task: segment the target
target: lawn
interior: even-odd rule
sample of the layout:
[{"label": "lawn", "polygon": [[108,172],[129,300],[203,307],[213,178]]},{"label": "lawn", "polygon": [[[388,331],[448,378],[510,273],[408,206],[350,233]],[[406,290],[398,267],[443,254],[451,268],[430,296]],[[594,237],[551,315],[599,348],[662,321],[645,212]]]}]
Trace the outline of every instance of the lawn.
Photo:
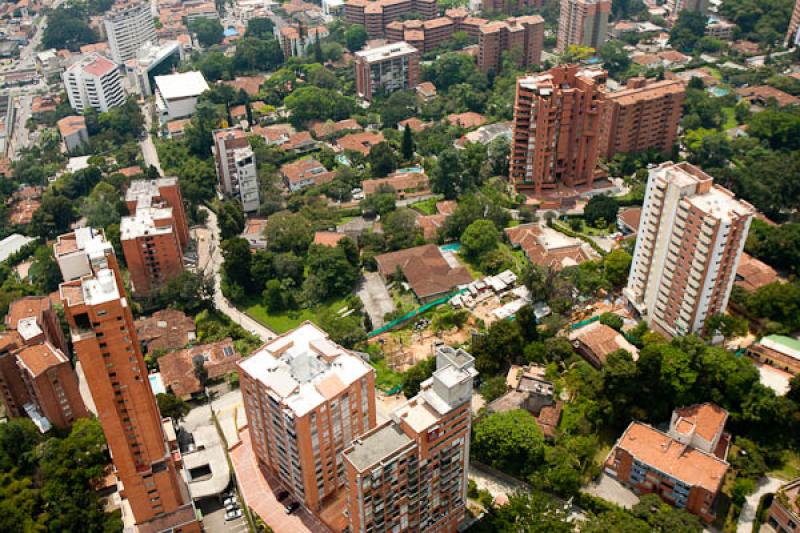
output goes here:
[{"label": "lawn", "polygon": [[723,107],[722,110],[725,116],[725,121],[722,126],[723,131],[726,131],[737,126],[738,125],[737,121],[735,117],[735,112],[733,107]]},{"label": "lawn", "polygon": [[782,468],[768,473],[770,475],[788,481],[800,477],[800,453],[794,452],[786,449],[783,453],[783,463]]},{"label": "lawn", "polygon": [[397,386],[402,386],[403,382],[403,374],[390,369],[387,364],[384,358],[377,361],[370,361],[370,364],[376,369],[376,387],[377,387],[383,390],[389,390]]},{"label": "lawn", "polygon": [[246,307],[245,312],[253,318],[280,335],[298,326],[306,320],[317,322],[318,315],[325,310],[329,309],[336,312],[346,305],[345,298],[330,301],[322,305],[312,308],[285,311],[278,313],[270,313],[265,306],[259,302]]},{"label": "lawn", "polygon": [[437,213],[436,203],[441,200],[441,196],[434,196],[434,197],[419,201],[411,204],[410,207],[418,211],[424,215],[432,215]]}]

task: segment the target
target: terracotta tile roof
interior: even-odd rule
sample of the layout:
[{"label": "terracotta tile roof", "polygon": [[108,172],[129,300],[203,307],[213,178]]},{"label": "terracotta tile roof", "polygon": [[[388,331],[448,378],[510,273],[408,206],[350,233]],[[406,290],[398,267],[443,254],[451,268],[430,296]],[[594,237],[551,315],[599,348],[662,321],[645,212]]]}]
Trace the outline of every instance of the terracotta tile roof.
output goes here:
[{"label": "terracotta tile roof", "polygon": [[353,130],[363,130],[359,123],[353,119],[346,119],[337,122],[329,121],[316,121],[311,125],[310,130],[314,137],[318,139],[331,136],[344,131]]},{"label": "terracotta tile roof", "polygon": [[675,50],[667,50],[657,54],[659,58],[674,63],[679,63],[688,62],[691,58]]},{"label": "terracotta tile roof", "polygon": [[28,296],[16,300],[11,303],[5,318],[5,324],[7,329],[16,329],[19,321],[26,318],[35,318],[40,324],[43,320],[43,317],[46,312],[52,309],[51,303],[48,297],[44,296]]},{"label": "terracotta tile roof", "polygon": [[24,346],[24,342],[20,335],[15,331],[7,331],[3,332],[0,332],[0,354],[8,352],[14,350],[19,347]]},{"label": "terracotta tile roof", "polygon": [[763,286],[781,280],[778,274],[772,267],[748,254],[743,252],[737,268],[735,284],[751,292],[756,290]]},{"label": "terracotta tile roof", "polygon": [[84,116],[68,116],[61,119],[57,122],[57,126],[62,138],[69,136],[86,129],[86,122]]},{"label": "terracotta tile roof", "polygon": [[631,229],[631,231],[636,232],[638,231],[641,215],[642,207],[633,207],[626,209],[622,210],[619,214],[619,218],[623,223],[627,227]]},{"label": "terracotta tile roof", "polygon": [[276,143],[282,138],[291,136],[295,131],[291,125],[287,124],[275,124],[267,126],[255,126],[251,128],[251,133],[261,136],[269,143]]},{"label": "terracotta tile roof", "polygon": [[105,52],[109,50],[109,46],[107,42],[98,42],[100,43],[89,44],[81,46],[80,49],[81,54],[89,54],[95,52],[101,53]]},{"label": "terracotta tile roof", "polygon": [[511,243],[521,248],[531,262],[539,266],[553,268],[559,270],[568,266],[573,266],[591,259],[580,243],[548,250],[540,241],[541,229],[537,224],[525,224],[512,228],[507,228],[505,231]]},{"label": "terracotta tile roof", "polygon": [[448,216],[453,214],[456,210],[458,205],[456,201],[452,200],[444,200],[436,203],[436,206],[438,213]]},{"label": "terracotta tile roof", "polygon": [[44,188],[41,186],[37,186],[25,185],[13,193],[13,197],[16,199],[28,200],[33,199],[39,199],[43,196]]},{"label": "terracotta tile roof", "polygon": [[439,230],[443,226],[447,216],[440,214],[435,214],[433,215],[422,215],[417,217],[416,224],[422,229],[424,238],[427,240],[435,239],[437,237]]},{"label": "terracotta tile roof", "polygon": [[59,97],[40,96],[35,96],[32,101],[31,110],[33,114],[43,113],[55,110],[60,99]]},{"label": "terracotta tile roof", "polygon": [[800,103],[800,98],[796,97],[767,85],[761,85],[763,86],[747,87],[736,89],[737,94],[751,102],[766,103],[769,99],[774,98],[780,107],[797,104]]},{"label": "terracotta tile roof", "polygon": [[335,173],[328,171],[320,162],[313,158],[307,158],[282,165],[280,169],[281,175],[291,184],[295,184],[311,178],[315,184],[320,185],[329,182],[335,177]]},{"label": "terracotta tile roof", "polygon": [[23,225],[28,224],[32,221],[33,214],[38,210],[41,205],[41,201],[36,199],[31,199],[27,200],[21,200],[15,203],[12,208],[9,217],[10,223]]},{"label": "terracotta tile roof", "polygon": [[722,434],[728,417],[728,412],[724,409],[714,404],[706,402],[676,409],[674,413],[679,417],[678,428],[681,433],[688,434],[694,427],[695,433],[707,441],[712,442],[717,436]]},{"label": "terracotta tile roof", "polygon": [[338,139],[335,143],[343,150],[350,150],[358,152],[363,155],[367,155],[372,147],[386,140],[381,132],[366,132],[356,133],[346,135]]},{"label": "terracotta tile roof", "polygon": [[341,239],[347,236],[343,233],[328,231],[317,231],[315,234],[313,243],[319,245],[323,245],[333,247],[335,247]]},{"label": "terracotta tile roof", "polygon": [[486,122],[486,118],[478,113],[472,112],[466,112],[459,114],[450,114],[447,118],[448,122],[453,125],[458,125],[466,129],[472,129],[480,126]]},{"label": "terracotta tile roof", "polygon": [[184,347],[195,340],[196,327],[193,319],[181,311],[169,308],[158,311],[149,317],[138,318],[135,322],[137,335],[147,351],[151,353],[156,350],[163,351],[179,349]]},{"label": "terracotta tile roof", "polygon": [[424,173],[409,172],[405,173],[397,173],[388,177],[362,181],[362,185],[365,195],[370,195],[376,192],[383,186],[387,186],[392,187],[396,192],[428,190],[429,186],[429,179]]},{"label": "terracotta tile roof", "polygon": [[178,119],[167,122],[167,129],[170,134],[181,133],[185,130],[186,125],[190,123],[190,119]]},{"label": "terracotta tile roof", "polygon": [[238,76],[233,80],[221,82],[235,89],[236,91],[243,90],[250,96],[256,96],[259,94],[260,86],[265,82],[265,76]]},{"label": "terracotta tile roof", "polygon": [[425,122],[420,119],[416,117],[412,117],[398,122],[398,126],[403,130],[407,125],[413,132],[418,132],[422,131],[431,126],[431,122]]},{"label": "terracotta tile roof", "polygon": [[627,351],[633,356],[634,360],[638,358],[638,349],[625,339],[623,335],[614,329],[599,322],[593,322],[570,333],[569,340],[592,353],[603,365],[606,362],[608,355],[617,350],[622,349]]},{"label": "terracotta tile roof", "polygon": [[95,76],[102,76],[116,69],[117,67],[115,63],[100,55],[96,55],[94,60],[84,66],[83,70],[88,73]]},{"label": "terracotta tile roof", "polygon": [[307,130],[290,135],[286,142],[279,146],[284,150],[294,150],[316,145],[316,143]]},{"label": "terracotta tile roof", "polygon": [[65,355],[49,343],[45,343],[23,348],[16,355],[18,360],[30,373],[34,377],[38,376],[45,372],[51,368],[68,361]]},{"label": "terracotta tile roof", "polygon": [[175,395],[183,398],[202,391],[202,386],[195,372],[195,358],[202,358],[209,380],[218,379],[223,377],[228,373],[236,370],[236,363],[242,359],[241,355],[235,350],[232,339],[227,338],[218,342],[200,345],[167,354],[158,358],[158,363],[163,382]]},{"label": "terracotta tile roof", "polygon": [[117,172],[122,174],[127,177],[134,177],[143,174],[141,167],[133,165],[135,166],[131,166],[118,169]]},{"label": "terracotta tile roof", "polygon": [[397,268],[401,269],[407,281],[418,298],[422,299],[453,290],[457,286],[470,283],[472,278],[467,269],[462,266],[452,268],[436,245],[429,244],[421,246],[380,255],[375,258],[380,272],[385,278],[394,274]]},{"label": "terracotta tile roof", "polygon": [[688,485],[701,487],[713,493],[718,492],[729,467],[728,463],[694,448],[684,445],[665,434],[649,426],[639,422],[633,422],[628,427],[619,440],[617,446],[631,454],[639,461],[683,482]]},{"label": "terracotta tile roof", "polygon": [[416,86],[416,92],[420,94],[421,96],[425,97],[429,97],[436,96],[437,92],[435,85],[431,82],[422,82]]},{"label": "terracotta tile roof", "polygon": [[246,118],[247,114],[246,106],[242,105],[238,105],[230,108],[230,113],[232,118]]}]

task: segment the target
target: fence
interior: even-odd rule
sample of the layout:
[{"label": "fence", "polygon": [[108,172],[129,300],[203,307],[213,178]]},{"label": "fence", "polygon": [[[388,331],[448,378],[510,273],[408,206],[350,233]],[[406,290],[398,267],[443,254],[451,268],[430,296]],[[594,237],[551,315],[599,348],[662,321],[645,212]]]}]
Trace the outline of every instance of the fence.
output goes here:
[{"label": "fence", "polygon": [[368,333],[366,337],[371,338],[385,332],[390,330],[427,311],[450,300],[454,296],[462,293],[467,289],[459,289],[415,309],[398,318],[393,320],[387,324]]}]

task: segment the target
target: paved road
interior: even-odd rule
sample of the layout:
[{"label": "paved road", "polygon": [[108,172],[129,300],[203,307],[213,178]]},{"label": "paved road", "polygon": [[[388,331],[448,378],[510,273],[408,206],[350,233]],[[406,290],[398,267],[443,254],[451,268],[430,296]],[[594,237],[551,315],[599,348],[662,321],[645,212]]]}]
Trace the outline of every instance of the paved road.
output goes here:
[{"label": "paved road", "polygon": [[220,241],[220,235],[216,215],[209,209],[201,207],[208,213],[206,225],[210,231],[209,237],[197,245],[210,247],[210,250],[206,252],[210,258],[201,268],[206,273],[212,274],[214,278],[215,295],[214,299],[216,307],[237,324],[266,341],[275,338],[277,334],[262,324],[236,308],[223,296],[221,288],[221,268],[223,261],[219,245]]},{"label": "paved road", "polygon": [[140,141],[140,147],[143,155],[144,161],[147,166],[154,166],[160,175],[164,175],[163,171],[161,167],[157,152],[150,133],[152,122],[152,106],[150,103],[146,103],[143,107],[143,112],[145,120],[146,136],[144,140]]},{"label": "paved road", "polygon": [[752,495],[748,496],[740,514],[737,526],[737,533],[751,533],[753,528],[753,523],[755,519],[758,504],[761,497],[768,493],[777,491],[779,487],[786,482],[779,479],[770,477],[764,477],[758,482],[757,489]]}]

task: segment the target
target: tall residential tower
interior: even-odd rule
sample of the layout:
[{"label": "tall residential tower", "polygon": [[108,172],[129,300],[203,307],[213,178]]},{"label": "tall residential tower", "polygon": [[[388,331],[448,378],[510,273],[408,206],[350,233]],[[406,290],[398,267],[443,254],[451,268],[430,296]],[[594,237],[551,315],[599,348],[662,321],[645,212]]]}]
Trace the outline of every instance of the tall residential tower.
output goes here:
[{"label": "tall residential tower", "polygon": [[733,193],[713,183],[712,177],[691,164],[668,162],[650,170],[634,255],[627,287],[622,291],[627,300],[656,331],[670,337],[704,332],[705,321],[708,317],[725,311],[734,282],[738,264],[755,210],[750,204],[734,198]]},{"label": "tall residential tower", "polygon": [[104,16],[103,20],[110,49],[114,61],[121,64],[136,57],[138,51],[147,41],[156,42],[156,30],[150,1],[127,0],[115,3],[111,9]]},{"label": "tall residential tower", "polygon": [[561,0],[560,13],[556,50],[562,53],[567,51],[570,45],[591,47],[597,50],[603,45],[606,40],[608,31],[608,20],[611,9],[611,0]]}]

